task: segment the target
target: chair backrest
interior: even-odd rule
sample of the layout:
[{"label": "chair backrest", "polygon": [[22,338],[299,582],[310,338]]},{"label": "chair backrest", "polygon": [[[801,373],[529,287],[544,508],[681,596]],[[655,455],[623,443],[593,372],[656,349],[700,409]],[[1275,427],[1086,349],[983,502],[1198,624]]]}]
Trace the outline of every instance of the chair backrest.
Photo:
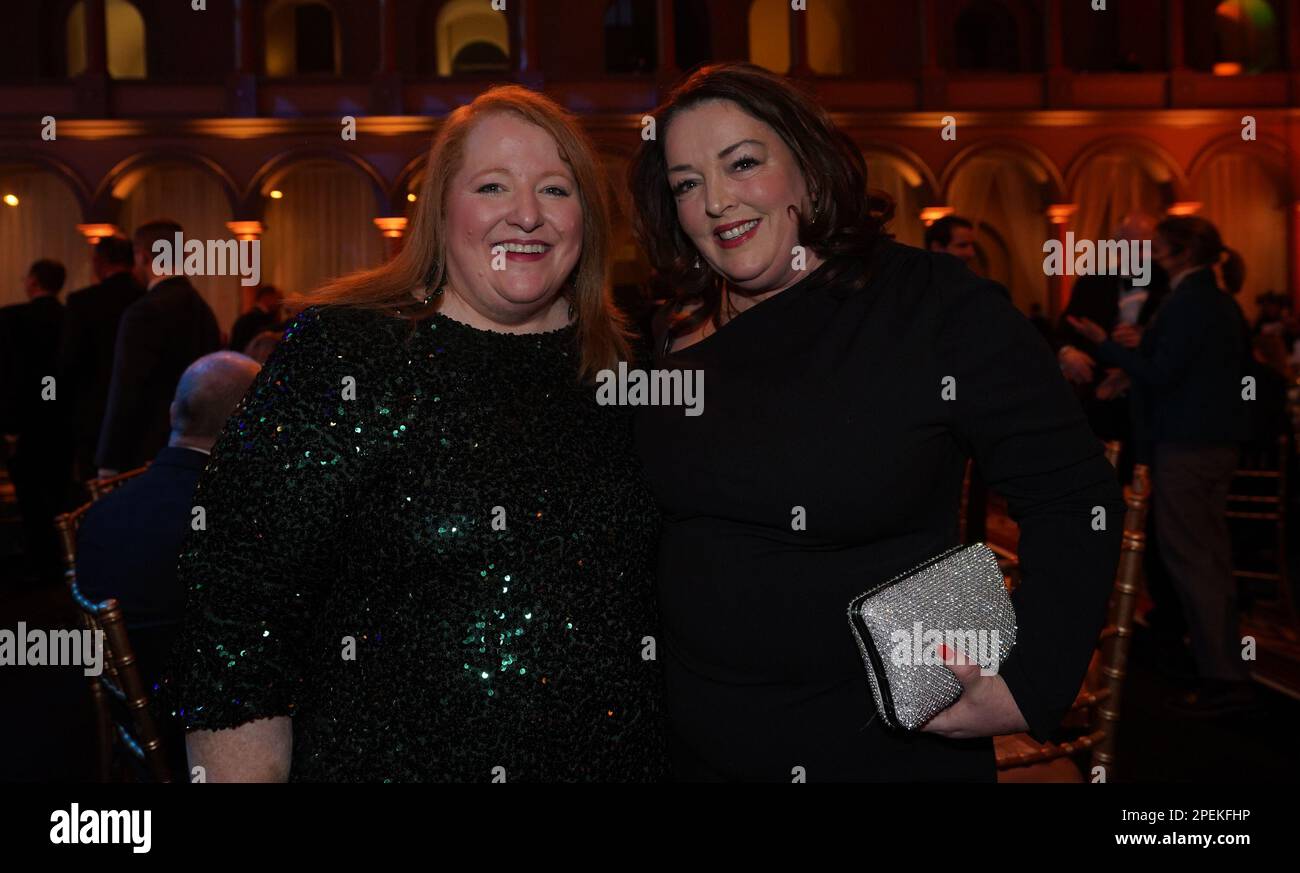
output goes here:
[{"label": "chair backrest", "polygon": [[1121,552],[1109,609],[1108,622],[1101,635],[1100,658],[1104,694],[1100,694],[1096,712],[1096,729],[1102,735],[1093,747],[1092,767],[1103,767],[1106,781],[1112,780],[1115,774],[1115,743],[1120,714],[1123,689],[1138,597],[1143,578],[1143,560],[1146,547],[1146,523],[1151,493],[1150,471],[1148,465],[1138,464],[1134,467],[1132,482],[1125,489],[1126,512],[1124,521]]},{"label": "chair backrest", "polygon": [[145,472],[151,464],[147,463],[142,466],[110,477],[89,479],[86,484],[92,501],[96,501],[128,480]]},{"label": "chair backrest", "polygon": [[55,521],[56,529],[59,535],[65,566],[65,577],[71,578],[70,574],[75,573],[76,546],[77,532],[80,524],[93,504],[92,500],[70,511],[56,516]]},{"label": "chair backrest", "polygon": [[1233,522],[1234,545],[1242,545],[1245,552],[1258,542],[1252,533],[1270,533],[1272,541],[1267,563],[1272,569],[1265,569],[1259,561],[1238,562],[1239,550],[1234,547],[1234,574],[1237,579],[1253,586],[1262,583],[1272,585],[1275,596],[1262,605],[1286,625],[1300,625],[1288,575],[1287,521],[1289,458],[1288,435],[1280,435],[1272,445],[1247,447],[1243,452],[1228,493],[1226,517]]},{"label": "chair backrest", "polygon": [[[108,479],[91,481],[92,500],[55,518],[66,567],[65,578],[83,628],[103,636],[104,669],[99,676],[90,677],[90,689],[96,722],[97,770],[100,782],[111,781],[113,774],[113,749],[118,743],[140,763],[152,780],[162,782],[172,781],[157,728],[148,704],[148,697],[117,601],[111,598],[100,603],[92,602],[82,594],[76,582],[77,534],[81,523],[95,501],[119,485],[147,470],[145,466]],[[96,491],[95,482],[108,486]]]},{"label": "chair backrest", "polygon": [[92,678],[92,694],[105,717],[101,719],[101,726],[109,729],[107,745],[101,731],[100,744],[102,758],[100,765],[101,778],[111,774],[111,750],[114,739],[142,766],[150,779],[157,782],[171,782],[172,778],[162,746],[161,736],[149,706],[149,701],[117,600],[113,598],[97,603],[86,599],[78,589],[74,573],[69,573],[69,588],[86,628],[103,635],[103,669],[99,676]]},{"label": "chair backrest", "polygon": [[[1122,548],[1109,604],[1107,624],[1103,629],[1085,680],[1066,718],[1066,723],[1083,732],[1070,741],[1039,743],[1024,735],[995,738],[998,769],[1003,772],[1047,764],[1088,750],[1092,750],[1092,768],[1102,767],[1105,781],[1115,776],[1114,752],[1123,683],[1125,679],[1134,615],[1143,574],[1142,564],[1146,545],[1145,529],[1151,488],[1149,467],[1135,464],[1131,485],[1125,488],[1126,510],[1123,526]],[[1112,464],[1118,463],[1122,447],[1118,441],[1105,443],[1105,455]],[[1001,781],[1034,781],[1010,778],[999,776]],[[1054,775],[1046,781],[1060,781]]]}]

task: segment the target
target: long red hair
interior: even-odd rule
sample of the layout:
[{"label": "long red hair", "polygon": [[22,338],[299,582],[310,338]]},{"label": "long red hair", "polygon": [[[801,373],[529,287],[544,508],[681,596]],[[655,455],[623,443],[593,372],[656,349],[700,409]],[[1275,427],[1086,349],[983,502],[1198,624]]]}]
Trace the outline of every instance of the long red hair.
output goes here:
[{"label": "long red hair", "polygon": [[441,287],[446,275],[446,197],[451,180],[462,164],[466,139],[476,122],[492,113],[510,112],[546,131],[555,139],[560,155],[573,172],[583,210],[583,235],[581,255],[563,292],[575,310],[580,358],[579,375],[587,379],[629,357],[628,329],[623,313],[614,305],[609,284],[609,235],[610,217],[607,183],[589,138],[569,112],[547,97],[515,84],[492,88],[450,114],[433,138],[413,219],[399,254],[384,264],[332,280],[312,294],[294,301],[310,304],[344,306],[380,310],[397,317],[420,320],[436,312],[436,305],[414,307],[413,298],[421,298],[430,290]]}]

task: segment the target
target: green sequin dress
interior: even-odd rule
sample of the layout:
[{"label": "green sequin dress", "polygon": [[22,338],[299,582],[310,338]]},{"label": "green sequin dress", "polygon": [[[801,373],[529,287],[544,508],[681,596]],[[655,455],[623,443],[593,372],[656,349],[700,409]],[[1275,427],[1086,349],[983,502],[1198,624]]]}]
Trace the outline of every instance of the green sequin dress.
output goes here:
[{"label": "green sequin dress", "polygon": [[574,327],[523,336],[479,330],[439,314],[417,323],[351,308],[311,307],[295,320],[220,436],[195,492],[195,521],[179,559],[179,575],[189,591],[187,619],[160,697],[188,729],[223,729],[268,716],[293,715],[292,779],[341,781],[656,780],[666,775],[652,571],[659,519],[632,449],[629,410],[596,404],[594,387],[578,383]]}]

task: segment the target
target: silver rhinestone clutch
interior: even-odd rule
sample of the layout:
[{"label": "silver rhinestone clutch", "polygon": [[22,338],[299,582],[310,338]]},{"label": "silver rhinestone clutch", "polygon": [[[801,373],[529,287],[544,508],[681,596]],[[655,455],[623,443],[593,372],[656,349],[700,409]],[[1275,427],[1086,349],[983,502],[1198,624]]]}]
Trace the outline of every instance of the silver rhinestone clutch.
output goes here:
[{"label": "silver rhinestone clutch", "polygon": [[852,600],[848,612],[851,627],[864,661],[877,711],[888,726],[914,731],[959,698],[963,687],[938,654],[939,644],[964,653],[968,663],[978,664],[983,672],[995,672],[1015,644],[1017,618],[994,553],[983,543],[951,548],[917,567],[877,585]]}]

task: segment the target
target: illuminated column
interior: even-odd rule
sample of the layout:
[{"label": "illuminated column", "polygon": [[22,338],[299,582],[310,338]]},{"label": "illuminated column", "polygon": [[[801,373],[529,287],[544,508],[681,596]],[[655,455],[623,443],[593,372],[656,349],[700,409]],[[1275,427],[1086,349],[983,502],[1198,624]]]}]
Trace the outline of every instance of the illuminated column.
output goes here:
[{"label": "illuminated column", "polygon": [[78,113],[90,117],[106,117],[108,113],[108,91],[106,0],[86,0],[84,7],[84,37],[86,56],[86,68],[77,78],[75,87]]},{"label": "illuminated column", "polygon": [[1194,97],[1192,84],[1189,80],[1185,60],[1184,0],[1167,0],[1167,23],[1168,101],[1170,106],[1179,106],[1188,105]]},{"label": "illuminated column", "polygon": [[227,83],[229,111],[231,115],[237,117],[250,117],[256,115],[256,78],[257,68],[254,0],[233,0],[234,68]]},{"label": "illuminated column", "polygon": [[1044,10],[1044,41],[1046,106],[1051,107],[1067,106],[1072,103],[1071,84],[1071,76],[1064,62],[1061,0],[1047,0]]},{"label": "illuminated column", "polygon": [[107,45],[106,0],[86,0],[84,7],[84,16],[86,60],[85,73],[89,75],[107,75]]},{"label": "illuminated column", "polygon": [[1293,312],[1300,309],[1300,200],[1293,203],[1288,218],[1288,234],[1293,243],[1289,248],[1289,290],[1293,308]]},{"label": "illuminated column", "polygon": [[1183,0],[1167,0],[1167,65],[1170,72],[1185,70],[1185,45]]},{"label": "illuminated column", "polygon": [[90,245],[97,245],[102,238],[120,235],[119,229],[111,223],[89,223],[76,225],[77,229]]},{"label": "illuminated column", "polygon": [[379,0],[379,21],[380,27],[379,66],[372,80],[371,99],[371,112],[375,115],[402,115],[402,82],[397,67],[397,43],[398,39],[397,0]]},{"label": "illuminated column", "polygon": [[657,27],[658,53],[656,74],[661,82],[667,83],[677,78],[679,71],[676,65],[674,0],[657,0]]},{"label": "illuminated column", "polygon": [[792,3],[789,12],[790,64],[789,75],[805,77],[810,76],[814,73],[808,63],[807,11],[796,9]]},{"label": "illuminated column", "polygon": [[511,50],[516,80],[523,84],[536,88],[541,87],[542,79],[538,64],[536,16],[535,0],[512,0],[508,7],[507,15],[511,17],[514,25]]},{"label": "illuminated column", "polygon": [[236,73],[251,75],[257,72],[256,51],[255,16],[253,0],[233,0],[234,14],[234,60]]},{"label": "illuminated column", "polygon": [[379,73],[392,73],[397,71],[397,13],[395,0],[379,0],[380,8],[380,50]]},{"label": "illuminated column", "polygon": [[405,230],[408,222],[407,218],[398,216],[378,217],[373,219],[374,223],[384,237],[386,259],[391,260],[401,249]]},{"label": "illuminated column", "polygon": [[939,30],[937,10],[935,6],[935,0],[920,0],[916,6],[918,13],[917,22],[920,41],[920,58],[921,66],[919,104],[921,108],[941,108],[946,100],[946,78],[939,61]]},{"label": "illuminated column", "polygon": [[[264,226],[259,220],[228,221],[225,226],[239,241],[254,241],[259,240],[264,231]],[[240,283],[240,314],[246,313],[251,310],[256,303],[257,286],[246,286]],[[262,276],[264,285],[267,277]]]},{"label": "illuminated column", "polygon": [[1284,30],[1286,43],[1284,49],[1286,56],[1286,69],[1290,72],[1291,82],[1291,101],[1293,105],[1300,102],[1300,0],[1287,0],[1283,13]]},{"label": "illuminated column", "polygon": [[[1071,220],[1077,209],[1077,204],[1052,204],[1047,208],[1046,215],[1050,223],[1051,238],[1056,240],[1062,247],[1063,258],[1072,259],[1074,254],[1067,245],[1066,234],[1070,231]],[[1072,286],[1072,276],[1063,274],[1048,277],[1048,297],[1047,316],[1054,324],[1068,304]]]}]

